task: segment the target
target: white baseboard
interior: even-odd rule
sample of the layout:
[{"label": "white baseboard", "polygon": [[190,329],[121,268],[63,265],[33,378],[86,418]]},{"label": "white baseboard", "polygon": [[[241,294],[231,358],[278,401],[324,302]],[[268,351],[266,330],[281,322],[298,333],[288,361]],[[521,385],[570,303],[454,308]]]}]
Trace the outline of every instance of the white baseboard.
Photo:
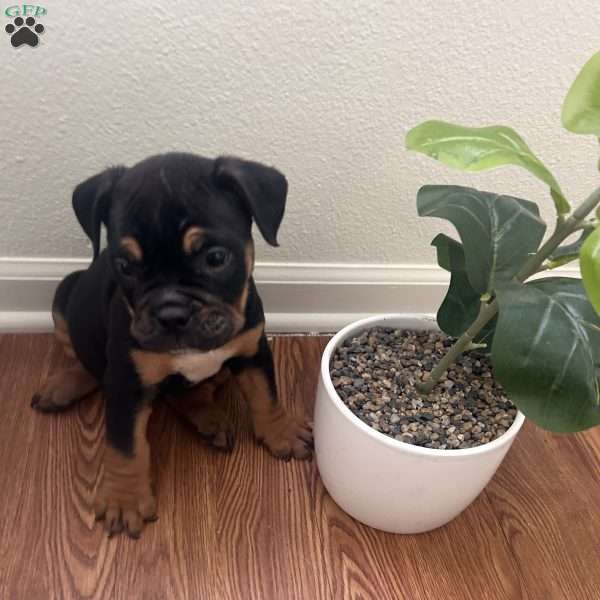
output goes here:
[{"label": "white baseboard", "polygon": [[[316,263],[258,263],[255,272],[255,277],[267,314],[267,328],[269,332],[290,332],[307,333],[332,332],[359,318],[382,313],[434,314],[445,294],[449,279],[448,274],[437,266],[400,264],[376,265]],[[69,272],[87,267],[88,261],[80,259],[58,259],[0,258],[0,332],[34,332],[51,330],[50,306],[56,285]],[[577,269],[562,269],[559,275],[578,275]]]}]

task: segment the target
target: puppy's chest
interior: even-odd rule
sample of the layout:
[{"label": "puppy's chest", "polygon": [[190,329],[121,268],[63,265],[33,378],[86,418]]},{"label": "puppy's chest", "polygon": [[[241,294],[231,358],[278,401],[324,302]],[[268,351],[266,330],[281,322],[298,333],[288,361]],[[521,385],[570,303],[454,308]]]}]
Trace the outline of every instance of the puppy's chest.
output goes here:
[{"label": "puppy's chest", "polygon": [[180,375],[192,384],[198,383],[215,375],[219,372],[226,361],[232,358],[233,354],[225,349],[218,349],[213,351],[203,353],[197,352],[187,352],[173,355],[171,363],[172,364],[173,374]]},{"label": "puppy's chest", "polygon": [[182,378],[189,384],[196,384],[217,374],[228,359],[232,358],[234,353],[225,347],[206,352],[192,351],[193,350],[177,353],[158,353],[135,351],[132,355],[139,375],[143,383],[147,386],[159,384],[174,376]]},{"label": "puppy's chest", "polygon": [[204,352],[190,350],[174,353],[158,353],[140,350],[133,350],[131,355],[140,379],[145,386],[157,385],[172,376],[178,376],[183,378],[191,384],[196,384],[217,374],[221,369],[226,361],[236,356],[251,357],[257,353],[259,340],[262,334],[262,323],[260,326],[245,332],[220,348]]}]

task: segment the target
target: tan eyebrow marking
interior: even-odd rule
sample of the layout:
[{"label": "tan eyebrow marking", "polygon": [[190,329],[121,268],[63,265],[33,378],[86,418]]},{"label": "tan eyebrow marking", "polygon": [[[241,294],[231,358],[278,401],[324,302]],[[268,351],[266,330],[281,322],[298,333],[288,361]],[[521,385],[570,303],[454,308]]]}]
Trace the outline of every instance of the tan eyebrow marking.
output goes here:
[{"label": "tan eyebrow marking", "polygon": [[132,258],[139,262],[143,259],[143,253],[140,245],[138,241],[134,237],[130,236],[124,236],[121,241],[121,246],[130,254]]},{"label": "tan eyebrow marking", "polygon": [[196,226],[192,226],[187,229],[183,235],[182,241],[182,245],[183,249],[186,254],[190,254],[199,248],[203,239],[205,235],[205,231],[201,228]]}]

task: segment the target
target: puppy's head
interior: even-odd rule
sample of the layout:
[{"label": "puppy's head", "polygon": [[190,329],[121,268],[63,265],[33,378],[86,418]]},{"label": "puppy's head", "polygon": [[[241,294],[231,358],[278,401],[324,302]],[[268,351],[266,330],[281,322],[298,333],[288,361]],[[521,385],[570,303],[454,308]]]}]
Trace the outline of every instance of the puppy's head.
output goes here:
[{"label": "puppy's head", "polygon": [[108,251],[112,267],[132,317],[131,334],[142,348],[154,351],[175,351],[181,349],[209,350],[221,346],[238,333],[243,326],[249,281],[254,262],[254,249],[250,232],[253,219],[266,241],[277,246],[276,235],[283,216],[287,191],[287,181],[279,171],[261,164],[227,157],[210,160],[188,154],[167,154],[150,158],[130,168],[120,167],[111,168],[81,183],[73,193],[73,207],[80,223],[92,242],[95,259],[99,252],[101,224],[107,225]]}]

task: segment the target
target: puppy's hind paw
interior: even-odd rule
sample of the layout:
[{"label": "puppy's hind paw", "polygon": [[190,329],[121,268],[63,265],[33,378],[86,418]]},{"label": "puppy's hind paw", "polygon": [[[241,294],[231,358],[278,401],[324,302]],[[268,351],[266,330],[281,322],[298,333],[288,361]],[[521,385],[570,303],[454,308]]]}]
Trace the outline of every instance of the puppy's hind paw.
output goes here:
[{"label": "puppy's hind paw", "polygon": [[98,385],[97,381],[81,366],[77,365],[62,370],[49,377],[38,392],[34,394],[31,400],[31,407],[39,411],[48,413],[62,411],[68,408],[80,399],[94,391]]}]

